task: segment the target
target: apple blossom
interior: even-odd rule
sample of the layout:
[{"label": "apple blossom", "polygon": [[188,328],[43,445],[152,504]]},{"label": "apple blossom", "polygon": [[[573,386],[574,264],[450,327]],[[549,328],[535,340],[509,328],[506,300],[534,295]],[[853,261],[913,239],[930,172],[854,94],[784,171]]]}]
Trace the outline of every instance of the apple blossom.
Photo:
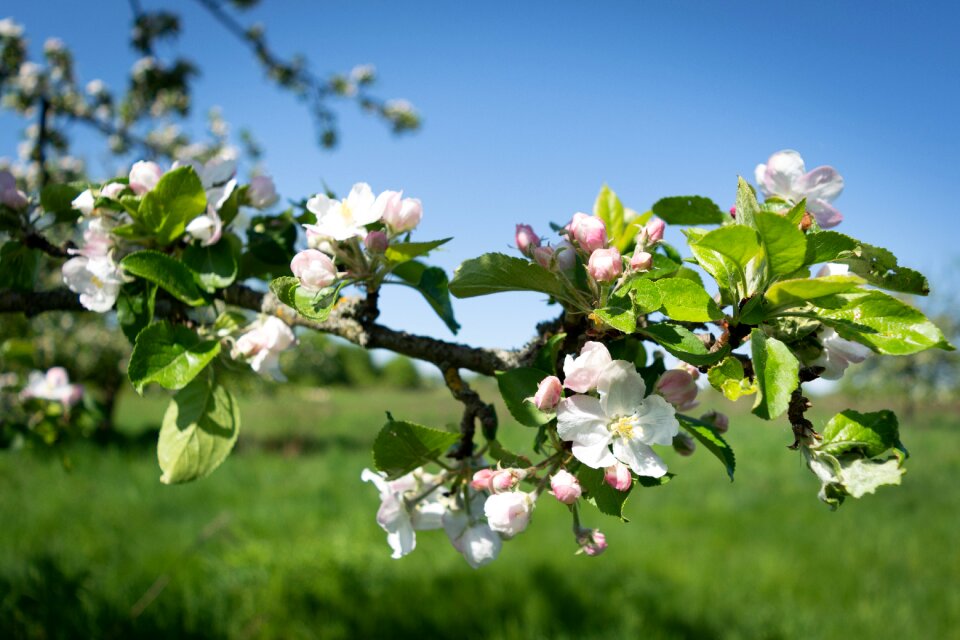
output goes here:
[{"label": "apple blossom", "polygon": [[370,231],[364,239],[364,244],[370,254],[383,254],[389,246],[389,240],[387,235],[382,231]]},{"label": "apple blossom", "polygon": [[509,468],[505,469],[499,468],[488,468],[479,470],[474,475],[470,484],[472,488],[478,491],[484,491],[492,493],[500,493],[511,490],[526,475],[524,471],[520,469]]},{"label": "apple blossom", "polygon": [[118,199],[121,193],[127,188],[125,184],[117,182],[113,182],[103,186],[100,191],[100,196],[112,199]]},{"label": "apple blossom", "polygon": [[232,354],[234,358],[241,357],[247,360],[253,370],[259,373],[269,375],[279,380],[284,379],[279,367],[279,353],[295,344],[296,339],[292,331],[286,323],[274,316],[265,316],[256,322],[251,329],[238,338]]},{"label": "apple blossom", "polygon": [[216,244],[222,236],[223,224],[216,208],[212,206],[208,206],[206,213],[196,217],[186,226],[185,230],[193,238],[200,241],[203,246],[210,246]]},{"label": "apple blossom", "polygon": [[663,240],[665,229],[665,223],[662,219],[654,218],[645,225],[644,229],[646,232],[648,246],[654,245]]},{"label": "apple blossom", "polygon": [[565,358],[563,369],[565,378],[564,383],[565,387],[579,393],[586,393],[596,388],[599,377],[612,360],[611,356],[605,345],[599,342],[586,341],[581,349],[579,356],[575,358],[569,354]]},{"label": "apple blossom", "polygon": [[729,418],[725,414],[715,411],[710,411],[700,416],[700,420],[712,424],[717,432],[724,433],[728,431],[729,427]]},{"label": "apple blossom", "polygon": [[820,342],[823,348],[821,355],[810,364],[815,367],[824,367],[820,377],[829,380],[836,380],[840,379],[848,366],[862,362],[873,353],[869,348],[861,344],[840,337],[833,328],[824,328],[818,336]]},{"label": "apple blossom", "polygon": [[576,213],[568,227],[571,234],[581,248],[589,254],[606,246],[607,238],[607,231],[604,223],[600,218],[582,213]]},{"label": "apple blossom", "polygon": [[305,225],[306,229],[321,235],[330,237],[337,241],[344,241],[354,237],[363,237],[367,233],[365,226],[380,220],[383,212],[375,205],[376,200],[369,185],[365,183],[357,183],[352,188],[348,196],[341,201],[332,199],[324,194],[318,194],[309,199],[306,208],[317,216],[317,223],[312,225]]},{"label": "apple blossom", "polygon": [[78,211],[85,216],[91,216],[94,209],[95,199],[92,190],[89,189],[85,190],[72,200],[71,204],[72,208]]},{"label": "apple blossom", "polygon": [[547,269],[553,269],[555,265],[555,249],[548,245],[543,246],[537,246],[532,249],[532,257],[539,265]]},{"label": "apple blossom", "polygon": [[589,556],[596,556],[603,553],[607,547],[607,543],[605,535],[599,529],[580,529],[577,533],[577,542],[580,547],[578,553],[583,553]]},{"label": "apple blossom", "polygon": [[694,379],[687,370],[679,369],[673,369],[662,374],[655,384],[655,391],[662,396],[675,407],[680,410],[690,409],[697,405],[696,398],[699,390]]},{"label": "apple blossom", "polygon": [[323,235],[307,227],[306,234],[307,244],[309,248],[318,250],[328,255],[333,256],[337,254],[335,248],[336,242],[332,237]]},{"label": "apple blossom", "polygon": [[637,249],[632,256],[630,262],[630,268],[637,271],[648,271],[652,266],[653,260],[653,256],[649,253],[645,251],[641,251],[638,244]]},{"label": "apple blossom", "polygon": [[563,399],[558,406],[557,432],[561,439],[572,442],[572,454],[584,464],[592,468],[603,468],[611,466],[618,460],[626,464],[638,475],[660,478],[667,472],[666,466],[649,445],[670,445],[679,428],[674,409],[662,396],[654,395],[645,398],[645,385],[642,378],[631,363],[615,359],[602,370],[597,383],[600,399],[587,395],[576,395]]},{"label": "apple blossom", "polygon": [[508,538],[512,537],[524,531],[529,523],[536,499],[536,494],[519,491],[508,492],[490,495],[486,500],[484,506],[484,512],[490,528]]},{"label": "apple blossom", "polygon": [[537,393],[531,398],[526,399],[531,402],[541,411],[547,413],[553,413],[563,394],[563,386],[559,379],[555,376],[548,376],[539,383]]},{"label": "apple blossom", "polygon": [[755,171],[756,182],[766,197],[778,197],[794,204],[806,198],[806,210],[814,216],[820,226],[825,229],[836,227],[844,217],[831,204],[841,193],[844,187],[844,180],[834,168],[827,166],[821,166],[807,172],[801,154],[792,150],[783,150],[771,155],[766,164],[759,164]]},{"label": "apple blossom", "polygon": [[680,432],[674,437],[672,445],[675,451],[682,456],[691,456],[695,451],[696,447],[696,443],[692,436],[684,432]]},{"label": "apple blossom", "polygon": [[598,282],[613,282],[622,274],[623,266],[621,254],[615,247],[605,249],[597,249],[592,252],[589,258],[587,269],[588,273]]},{"label": "apple blossom", "polygon": [[604,480],[609,486],[619,491],[624,492],[628,490],[632,486],[633,480],[629,467],[621,462],[617,461],[616,463],[604,469]]},{"label": "apple blossom", "polygon": [[399,202],[399,206],[394,206],[386,208],[383,212],[383,221],[392,232],[396,234],[407,232],[415,228],[420,222],[422,218],[422,205],[420,199],[410,198],[404,198]]},{"label": "apple blossom", "polygon": [[551,492],[558,501],[568,505],[572,504],[578,500],[582,494],[582,488],[579,482],[575,476],[564,469],[560,469],[550,478]]},{"label": "apple blossom", "polygon": [[531,256],[534,249],[540,246],[541,240],[530,225],[522,224],[516,225],[515,239],[517,247],[523,255]]},{"label": "apple blossom", "polygon": [[61,269],[63,281],[71,291],[80,294],[79,301],[84,308],[100,313],[105,313],[112,308],[126,279],[120,266],[116,264],[110,255],[97,255],[93,257],[80,255],[65,262]]},{"label": "apple blossom", "polygon": [[416,545],[415,530],[437,529],[442,527],[442,517],[445,509],[437,496],[432,495],[410,507],[406,501],[406,496],[418,490],[424,485],[432,481],[432,477],[427,476],[418,470],[392,481],[387,481],[385,475],[364,468],[360,478],[365,482],[372,482],[380,493],[381,505],[377,514],[377,522],[387,533],[388,544],[393,551],[392,558],[397,559],[413,551]]},{"label": "apple blossom", "polygon": [[252,177],[247,193],[247,199],[249,204],[258,209],[265,209],[275,204],[279,199],[274,182],[270,176],[262,175]]},{"label": "apple blossom", "polygon": [[158,164],[150,161],[137,161],[132,167],[129,173],[129,187],[136,195],[142,195],[151,190],[156,186],[163,174],[163,171]]},{"label": "apple blossom", "polygon": [[313,291],[318,291],[327,287],[336,281],[338,273],[333,261],[325,254],[315,249],[308,249],[298,253],[291,262],[291,271],[300,281],[301,286],[305,289]]},{"label": "apple blossom", "polygon": [[0,203],[14,209],[21,209],[27,205],[29,201],[25,193],[17,189],[16,181],[13,175],[7,169],[0,171]]},{"label": "apple blossom", "polygon": [[37,371],[32,371],[29,375],[27,385],[20,394],[22,399],[35,398],[57,402],[68,408],[74,405],[82,398],[84,389],[82,385],[70,384],[68,375],[64,367],[52,367],[44,373]]},{"label": "apple blossom", "polygon": [[[442,520],[443,527],[455,549],[460,553],[472,568],[477,569],[488,564],[497,558],[502,546],[502,541],[499,535],[491,529],[487,523],[475,521],[462,509],[457,510],[449,509],[443,513]],[[482,502],[471,510],[477,512],[482,511]]]}]

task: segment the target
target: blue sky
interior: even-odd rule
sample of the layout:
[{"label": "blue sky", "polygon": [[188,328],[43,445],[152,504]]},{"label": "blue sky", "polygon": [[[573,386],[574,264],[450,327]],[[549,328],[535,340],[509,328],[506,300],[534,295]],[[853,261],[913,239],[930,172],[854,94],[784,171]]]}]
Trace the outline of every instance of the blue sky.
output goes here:
[{"label": "blue sky", "polygon": [[[905,263],[935,275],[957,258],[959,165],[956,161],[960,55],[955,34],[960,11],[951,3],[721,2],[541,3],[427,3],[266,1],[242,20],[265,22],[268,39],[280,54],[305,53],[318,73],[341,71],[360,63],[375,63],[379,72],[378,95],[411,99],[426,118],[420,134],[398,138],[345,103],[341,111],[342,146],[332,153],[317,149],[309,114],[292,97],[269,86],[250,54],[192,3],[143,1],[147,9],[164,5],[184,15],[184,34],[176,45],[163,47],[161,55],[181,51],[196,59],[203,71],[195,92],[197,115],[218,104],[231,124],[252,128],[266,149],[265,162],[284,196],[298,198],[321,189],[322,181],[344,194],[355,181],[368,181],[375,190],[400,189],[424,201],[425,215],[418,238],[456,237],[434,262],[451,270],[462,260],[488,251],[508,250],[515,222],[528,222],[541,231],[590,206],[602,182],[610,183],[627,205],[642,212],[663,195],[706,194],[725,207],[732,203],[738,173],[752,178],[754,166],[779,149],[797,148],[811,167],[833,164],[846,179],[846,191],[835,203],[847,218],[838,230],[893,250]],[[136,56],[127,46],[129,11],[126,1],[10,3],[0,13],[25,24],[35,52],[47,36],[60,36],[75,51],[80,79],[102,78],[115,88]],[[463,341],[492,346],[520,346],[532,333],[534,322],[555,315],[535,293],[455,302]],[[401,289],[386,295],[383,320],[395,327],[447,337],[451,335],[414,293]],[[18,121],[0,115],[0,155],[15,155]],[[88,157],[96,163],[101,148],[90,147]]]}]

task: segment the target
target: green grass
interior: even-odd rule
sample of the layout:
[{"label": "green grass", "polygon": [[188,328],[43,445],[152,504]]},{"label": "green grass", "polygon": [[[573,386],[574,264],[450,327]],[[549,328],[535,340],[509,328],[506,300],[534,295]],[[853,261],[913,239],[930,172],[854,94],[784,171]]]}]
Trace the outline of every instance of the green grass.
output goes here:
[{"label": "green grass", "polygon": [[[442,388],[410,394],[377,390],[319,391],[243,399],[244,429],[238,451],[211,477],[189,486],[163,487],[151,444],[98,448],[83,444],[66,450],[73,471],[67,472],[53,454],[33,451],[0,452],[0,637],[473,638],[955,638],[960,625],[959,460],[955,414],[929,414],[903,426],[902,435],[912,454],[905,483],[830,512],[816,499],[817,483],[788,449],[789,431],[783,423],[762,423],[739,406],[728,436],[738,455],[737,483],[729,484],[720,464],[701,448],[692,458],[668,457],[676,479],[665,487],[636,491],[627,506],[628,525],[587,510],[587,524],[603,527],[611,546],[602,557],[577,557],[566,511],[548,497],[540,501],[530,530],[505,545],[499,561],[479,571],[471,570],[439,531],[420,533],[416,552],[400,561],[391,560],[384,535],[373,519],[379,501],[372,487],[359,483],[360,469],[371,464],[369,446],[388,408],[397,417],[439,426],[458,421],[457,408]],[[129,435],[157,426],[166,400],[159,395],[123,399],[119,422]],[[504,439],[518,444],[532,437],[532,430],[505,424]]]}]

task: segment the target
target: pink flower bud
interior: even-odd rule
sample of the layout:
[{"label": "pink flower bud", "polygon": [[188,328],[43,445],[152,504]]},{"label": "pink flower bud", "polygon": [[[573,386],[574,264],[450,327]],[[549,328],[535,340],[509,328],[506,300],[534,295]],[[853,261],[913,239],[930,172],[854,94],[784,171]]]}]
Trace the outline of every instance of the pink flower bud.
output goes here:
[{"label": "pink flower bud", "polygon": [[370,231],[364,239],[364,243],[368,251],[373,254],[381,254],[385,252],[389,243],[387,235],[381,231]]},{"label": "pink flower bud", "polygon": [[126,185],[116,182],[115,182],[104,185],[101,189],[100,194],[103,197],[114,199],[118,199],[120,195],[125,189]]},{"label": "pink flower bud", "polygon": [[251,206],[259,209],[263,209],[271,206],[277,202],[279,198],[274,182],[270,176],[260,175],[252,178],[247,193],[247,199]]},{"label": "pink flower bud", "polygon": [[162,170],[156,163],[147,161],[137,161],[132,167],[129,174],[129,186],[137,195],[141,195],[151,190],[156,186],[163,174]]},{"label": "pink flower bud", "polygon": [[630,263],[630,268],[637,271],[648,271],[652,266],[653,260],[653,256],[649,253],[645,251],[640,251],[639,246],[631,258]]},{"label": "pink flower bud", "polygon": [[599,555],[607,548],[607,543],[605,535],[599,529],[580,529],[577,533],[577,542],[580,547],[579,553],[583,553],[591,557]]},{"label": "pink flower bud", "polygon": [[325,253],[312,249],[308,249],[298,253],[291,262],[291,270],[300,281],[302,287],[309,290],[318,291],[331,285],[337,279],[337,271],[333,262]]},{"label": "pink flower bud", "polygon": [[606,246],[607,238],[606,228],[604,223],[600,218],[580,213],[576,213],[569,227],[573,237],[577,242],[581,249],[590,254]]},{"label": "pink flower bud", "polygon": [[607,484],[618,491],[625,492],[632,486],[633,479],[629,467],[621,462],[620,462],[606,468],[604,472],[604,479]]},{"label": "pink flower bud", "polygon": [[712,424],[718,433],[725,433],[729,428],[729,419],[725,414],[715,411],[711,411],[700,416],[700,420]]},{"label": "pink flower bud", "polygon": [[420,200],[412,198],[405,198],[399,201],[399,194],[389,198],[383,212],[382,219],[394,234],[410,231],[415,228],[420,222],[422,218],[422,205]]},{"label": "pink flower bud", "polygon": [[660,377],[655,386],[655,390],[678,409],[683,410],[691,408],[696,405],[695,399],[698,392],[698,388],[694,380],[686,370],[675,369],[666,372]]},{"label": "pink flower bud", "polygon": [[517,491],[491,495],[486,500],[484,506],[484,514],[491,529],[501,534],[506,538],[510,538],[524,531],[528,524],[534,507],[537,494],[532,492],[521,492]]},{"label": "pink flower bud", "polygon": [[647,235],[649,246],[655,245],[663,239],[665,228],[665,222],[659,218],[655,218],[646,224],[645,229]]},{"label": "pink flower bud", "polygon": [[547,269],[552,269],[554,266],[554,256],[555,250],[549,246],[537,246],[532,249],[532,257],[539,265]]},{"label": "pink flower bud", "polygon": [[518,469],[507,468],[509,469],[501,469],[497,470],[491,475],[489,484],[490,490],[494,493],[500,493],[512,489],[526,473]]},{"label": "pink flower bud", "polygon": [[696,448],[696,443],[692,436],[691,436],[685,432],[678,432],[673,439],[672,446],[677,453],[683,456],[691,456],[694,452]]},{"label": "pink flower bud", "polygon": [[490,491],[490,482],[492,477],[496,470],[489,468],[479,470],[474,474],[470,484],[471,488],[477,491]]},{"label": "pink flower bud", "polygon": [[516,225],[515,239],[517,247],[524,255],[531,256],[534,249],[540,246],[541,241],[530,225],[522,224]]},{"label": "pink flower bud", "polygon": [[548,376],[539,383],[538,389],[532,400],[533,404],[541,411],[548,413],[554,412],[562,396],[562,385],[558,377],[554,376]]},{"label": "pink flower bud", "polygon": [[731,206],[729,210],[729,212],[732,218],[736,218],[736,206]]},{"label": "pink flower bud", "polygon": [[622,273],[623,268],[621,255],[615,247],[607,249],[597,249],[592,252],[589,259],[587,268],[589,275],[599,282],[611,282],[617,279]]},{"label": "pink flower bud", "polygon": [[677,368],[685,371],[695,380],[699,378],[700,372],[698,368],[688,363],[681,362]]},{"label": "pink flower bud", "polygon": [[582,493],[582,489],[576,477],[572,474],[565,470],[561,469],[554,474],[550,479],[552,494],[561,502],[565,504],[572,504],[578,500]]}]

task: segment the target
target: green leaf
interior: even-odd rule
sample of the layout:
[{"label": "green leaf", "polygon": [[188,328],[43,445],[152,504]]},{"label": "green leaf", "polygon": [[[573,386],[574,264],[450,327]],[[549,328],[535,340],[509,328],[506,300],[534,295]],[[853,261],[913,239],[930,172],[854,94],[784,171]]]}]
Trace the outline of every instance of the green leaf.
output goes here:
[{"label": "green leaf", "polygon": [[608,306],[595,310],[591,315],[592,318],[596,318],[614,329],[627,334],[635,333],[637,325],[633,305],[629,300],[615,299],[611,299]]},{"label": "green leaf", "polygon": [[43,209],[54,216],[57,222],[74,222],[80,217],[80,213],[72,207],[72,201],[84,190],[75,185],[65,184],[51,184],[42,189],[40,195],[40,203]]},{"label": "green leaf", "polygon": [[532,462],[526,457],[514,453],[508,450],[497,440],[490,440],[488,444],[487,456],[492,460],[497,462],[505,468],[510,467],[518,467],[527,468],[532,466]]},{"label": "green leaf", "polygon": [[250,322],[245,314],[238,311],[232,311],[228,310],[221,313],[216,319],[214,323],[213,328],[217,335],[224,335],[233,333],[245,326]]},{"label": "green leaf", "polygon": [[799,384],[799,362],[786,344],[774,338],[768,337],[759,329],[753,329],[751,333],[751,343],[752,357],[758,391],[757,397],[752,411],[756,415],[767,420],[776,418],[787,410],[791,395]]},{"label": "green leaf", "polygon": [[677,414],[677,418],[681,426],[695,438],[722,463],[731,481],[733,481],[736,462],[733,451],[714,426],[708,423],[685,415]]},{"label": "green leaf", "polygon": [[659,282],[640,278],[633,278],[616,290],[609,300],[611,306],[622,308],[632,304],[637,314],[648,314],[660,310],[663,304]]},{"label": "green leaf", "polygon": [[289,276],[285,276],[274,279],[270,284],[270,288],[280,301],[297,311],[300,315],[311,320],[322,322],[328,318],[334,307],[338,298],[339,291],[345,286],[345,282],[340,282],[333,286],[317,291],[304,289],[297,278]]},{"label": "green leaf", "polygon": [[539,383],[548,376],[544,371],[530,367],[522,367],[505,371],[496,372],[497,383],[502,397],[512,416],[521,424],[528,427],[538,427],[549,422],[555,418],[555,414],[540,412],[535,405],[527,400],[536,394]]},{"label": "green leaf", "polygon": [[539,350],[532,366],[554,376],[557,371],[556,365],[560,351],[567,335],[563,332],[552,335]]},{"label": "green leaf", "polygon": [[123,333],[131,343],[135,343],[137,336],[143,328],[149,325],[153,320],[155,299],[157,287],[154,283],[138,280],[131,283],[127,283],[122,286],[116,304],[117,320]]},{"label": "green leaf", "polygon": [[128,255],[121,260],[120,264],[128,274],[140,277],[157,285],[179,300],[192,306],[200,306],[208,303],[197,285],[194,272],[181,262],[165,254],[155,251],[147,250],[133,253]]},{"label": "green leaf", "polygon": [[22,291],[33,291],[35,287],[41,262],[42,255],[39,250],[30,248],[18,241],[11,241],[4,244],[0,252],[0,288],[4,288]]},{"label": "green leaf", "polygon": [[162,471],[161,482],[171,484],[188,482],[207,476],[223,462],[235,445],[240,429],[240,414],[238,404],[233,396],[227,389],[215,382],[212,372],[198,377],[174,396],[164,416],[158,442],[158,460]]},{"label": "green leaf", "polygon": [[673,275],[681,269],[681,264],[662,254],[655,252],[652,256],[652,265],[650,270],[638,273],[633,276],[634,279],[641,279],[656,280]]},{"label": "green leaf", "polygon": [[376,468],[388,474],[388,479],[395,479],[437,459],[459,440],[459,435],[426,427],[409,422],[397,421],[390,419],[380,431],[373,445],[373,455]]},{"label": "green leaf", "polygon": [[721,319],[724,315],[710,294],[701,286],[691,281],[679,278],[668,278],[656,281],[656,285],[659,290],[664,312],[671,319],[679,321],[702,322]]},{"label": "green leaf", "polygon": [[769,288],[764,296],[768,305],[767,316],[772,316],[778,310],[794,306],[801,306],[816,299],[839,293],[844,293],[857,290],[864,281],[856,275],[834,275],[815,278],[784,280],[774,284]]},{"label": "green leaf", "polygon": [[802,199],[783,214],[783,217],[793,225],[799,227],[806,212],[806,198]]},{"label": "green leaf", "polygon": [[186,225],[192,220],[205,212],[207,204],[204,189],[193,168],[188,165],[170,171],[163,175],[156,186],[142,197],[135,220],[155,235],[161,244],[166,245],[170,244],[184,233]]},{"label": "green leaf", "polygon": [[887,485],[899,485],[905,472],[896,458],[890,458],[885,461],[858,459],[847,461],[841,460],[842,468],[841,476],[844,487],[851,497],[859,499],[868,493],[875,493],[877,488]]},{"label": "green leaf", "polygon": [[934,348],[951,351],[955,348],[947,341],[941,331],[917,309],[880,291],[838,294],[817,299],[812,311],[808,315],[835,329],[841,337],[867,345],[879,353],[890,355],[906,355]]},{"label": "green leaf", "polygon": [[805,234],[794,224],[779,214],[762,211],[756,214],[755,219],[756,226],[766,253],[766,261],[769,279],[790,274],[804,266],[807,249],[807,242]]},{"label": "green leaf", "polygon": [[739,225],[744,225],[748,227],[756,228],[756,216],[761,210],[753,187],[747,182],[742,177],[738,176],[738,186],[735,204],[736,210],[736,223]]},{"label": "green leaf", "polygon": [[431,307],[446,325],[452,333],[456,334],[461,326],[456,320],[450,297],[449,285],[446,272],[438,267],[428,266],[418,261],[407,261],[393,270],[393,274],[420,292]]},{"label": "green leaf", "polygon": [[835,262],[848,265],[852,272],[861,276],[871,284],[888,290],[927,296],[929,292],[929,283],[922,274],[912,269],[900,266],[895,256],[888,250],[870,245],[840,233],[832,231],[823,231],[808,236],[808,249],[805,263],[810,264],[825,262]]},{"label": "green leaf", "polygon": [[298,225],[288,214],[279,216],[258,216],[252,219],[247,232],[248,240],[248,255],[260,263],[260,270],[274,268],[271,272],[275,272],[277,267],[289,274],[289,265],[295,253],[294,248],[297,239]]},{"label": "green leaf", "polygon": [[877,457],[892,449],[897,449],[905,455],[906,451],[899,437],[899,424],[896,416],[892,411],[886,410],[864,414],[851,410],[846,410],[834,416],[824,428],[821,434],[822,439],[813,448],[836,456],[852,452],[858,452],[867,457]]},{"label": "green leaf", "polygon": [[534,291],[544,293],[562,300],[567,296],[563,285],[554,273],[528,260],[497,253],[488,253],[478,258],[467,260],[458,267],[449,286],[450,293],[459,298],[466,298],[507,291]]},{"label": "green leaf", "polygon": [[386,250],[385,255],[386,259],[392,263],[399,264],[426,254],[438,247],[449,242],[453,238],[446,238],[444,239],[426,242],[410,242],[390,244]]},{"label": "green leaf", "polygon": [[664,322],[651,325],[638,332],[655,341],[672,355],[696,366],[710,365],[721,360],[727,356],[730,350],[728,345],[715,352],[710,352],[701,340],[694,333],[679,325]]},{"label": "green leaf", "polygon": [[627,491],[619,491],[611,487],[604,481],[604,469],[594,469],[582,464],[576,473],[576,475],[584,492],[584,498],[599,509],[601,513],[617,517],[626,523],[627,519],[623,515],[623,508],[633,488],[632,484]]},{"label": "green leaf", "polygon": [[728,302],[737,302],[741,299],[750,296],[755,288],[755,274],[762,255],[762,250],[758,234],[753,228],[740,225],[730,225],[711,231],[701,236],[689,235],[691,250],[700,265],[715,279],[722,289],[729,291]]},{"label": "green leaf", "polygon": [[603,185],[595,201],[593,211],[594,215],[602,220],[605,224],[610,242],[616,244],[619,242],[624,231],[624,208],[622,203],[614,191],[610,189],[608,185]]},{"label": "green leaf", "polygon": [[729,218],[729,214],[724,213],[713,201],[708,198],[697,196],[675,196],[660,199],[652,207],[653,212],[667,223],[673,225],[688,225],[721,224]]},{"label": "green leaf", "polygon": [[722,392],[728,400],[735,401],[745,395],[756,393],[757,389],[756,383],[745,377],[744,369],[740,361],[736,358],[731,356],[726,358],[708,371],[708,380],[713,388]]},{"label": "green leaf", "polygon": [[240,250],[240,240],[231,234],[224,234],[220,241],[210,246],[204,246],[197,244],[191,244],[184,251],[182,257],[183,263],[196,274],[196,280],[202,289],[210,293],[230,286],[236,279],[239,268],[238,257]]},{"label": "green leaf", "polygon": [[168,389],[177,390],[183,388],[201,372],[220,351],[221,346],[218,340],[202,340],[197,333],[181,325],[172,325],[165,320],[148,326],[138,334],[128,367],[128,377],[138,393],[142,394],[144,387],[149,383],[154,382]]}]

